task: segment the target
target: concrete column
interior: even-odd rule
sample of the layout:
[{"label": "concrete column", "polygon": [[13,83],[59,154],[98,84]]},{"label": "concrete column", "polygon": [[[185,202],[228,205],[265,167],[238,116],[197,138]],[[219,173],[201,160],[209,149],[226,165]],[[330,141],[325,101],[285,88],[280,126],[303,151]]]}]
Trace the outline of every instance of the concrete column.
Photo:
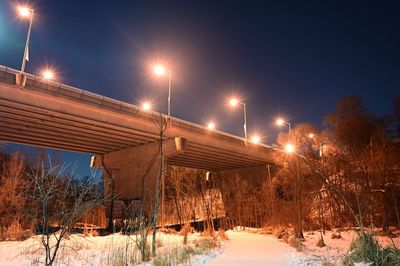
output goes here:
[{"label": "concrete column", "polygon": [[[92,158],[91,167],[104,168],[104,187],[107,199],[111,197],[110,177],[107,175],[114,173],[115,183],[114,197],[115,201],[122,200],[130,201],[135,200],[139,200],[144,196],[150,200],[154,199],[157,178],[159,174],[161,157],[160,152],[160,142],[151,142],[153,143],[144,144],[112,152],[103,155],[99,155]],[[172,138],[164,140],[163,144],[164,156],[167,157],[177,155],[184,152],[186,140],[183,138]]]}]

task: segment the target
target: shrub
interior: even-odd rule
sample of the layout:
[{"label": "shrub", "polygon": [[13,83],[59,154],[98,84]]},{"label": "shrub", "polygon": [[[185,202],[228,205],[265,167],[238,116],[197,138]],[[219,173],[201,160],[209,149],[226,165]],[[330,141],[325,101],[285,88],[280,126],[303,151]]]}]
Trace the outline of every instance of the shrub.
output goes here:
[{"label": "shrub", "polygon": [[303,251],[304,247],[304,246],[300,238],[297,238],[293,235],[291,235],[288,239],[288,244],[293,247],[299,252]]},{"label": "shrub", "polygon": [[27,239],[31,234],[29,230],[24,230],[21,225],[17,220],[14,220],[9,227],[4,227],[4,228],[0,230],[0,239],[10,241],[21,241]]},{"label": "shrub", "polygon": [[186,247],[180,248],[176,247],[168,250],[165,252],[158,255],[158,256],[154,258],[153,262],[155,266],[172,266],[184,264],[185,265],[189,263],[191,255],[195,254],[195,253],[194,249],[190,247]]},{"label": "shrub", "polygon": [[224,230],[221,228],[220,228],[218,232],[219,236],[221,240],[229,240],[229,238],[226,234]]},{"label": "shrub", "polygon": [[194,242],[194,246],[175,247],[167,250],[159,254],[154,258],[153,263],[156,266],[165,266],[186,265],[190,265],[190,260],[192,256],[197,255],[203,254],[207,253],[216,248],[219,247],[219,242],[211,238],[202,238]]},{"label": "shrub", "polygon": [[194,242],[196,251],[196,254],[203,254],[209,252],[209,251],[218,247],[219,247],[219,242],[212,238],[203,238]]},{"label": "shrub", "polygon": [[344,265],[354,265],[362,262],[377,266],[380,265],[388,266],[395,265],[400,265],[400,250],[396,248],[382,248],[378,243],[373,235],[368,233],[361,233],[359,238],[352,242],[349,253],[347,255],[344,260]]},{"label": "shrub", "polygon": [[214,236],[214,230],[212,228],[208,227],[200,234],[204,237],[210,237]]},{"label": "shrub", "polygon": [[321,236],[316,245],[317,247],[321,247],[321,248],[326,246],[324,241],[322,237]]}]

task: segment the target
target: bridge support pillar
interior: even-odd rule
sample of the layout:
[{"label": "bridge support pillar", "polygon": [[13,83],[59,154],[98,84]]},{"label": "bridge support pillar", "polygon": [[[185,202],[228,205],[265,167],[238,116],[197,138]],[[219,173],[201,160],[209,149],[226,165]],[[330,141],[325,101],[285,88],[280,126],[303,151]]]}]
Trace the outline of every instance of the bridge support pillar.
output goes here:
[{"label": "bridge support pillar", "polygon": [[[91,167],[103,169],[103,177],[105,197],[107,203],[114,202],[118,204],[122,204],[122,202],[130,202],[144,198],[149,202],[154,199],[157,179],[159,175],[161,162],[160,141],[149,143],[127,148],[101,155],[93,156],[91,163]],[[171,138],[163,141],[163,150],[164,158],[171,156],[177,155],[184,152],[186,140],[183,138]],[[119,211],[116,207],[115,216],[119,215]]]}]

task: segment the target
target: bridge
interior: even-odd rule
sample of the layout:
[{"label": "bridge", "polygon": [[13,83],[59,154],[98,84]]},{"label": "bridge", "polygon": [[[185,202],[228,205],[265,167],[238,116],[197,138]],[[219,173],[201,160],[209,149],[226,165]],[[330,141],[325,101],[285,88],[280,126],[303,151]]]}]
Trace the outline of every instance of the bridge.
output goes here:
[{"label": "bridge", "polygon": [[93,154],[92,166],[106,168],[105,175],[115,175],[116,190],[122,198],[137,198],[140,194],[141,181],[145,179],[146,187],[155,187],[155,178],[160,160],[160,124],[168,124],[162,138],[166,164],[218,172],[266,165],[273,162],[273,147],[262,144],[245,143],[242,138],[216,130],[209,130],[205,127],[153,111],[145,111],[134,105],[56,82],[46,80],[34,75],[26,74],[26,86],[16,86],[16,75],[20,72],[0,65],[0,141],[84,153]]}]

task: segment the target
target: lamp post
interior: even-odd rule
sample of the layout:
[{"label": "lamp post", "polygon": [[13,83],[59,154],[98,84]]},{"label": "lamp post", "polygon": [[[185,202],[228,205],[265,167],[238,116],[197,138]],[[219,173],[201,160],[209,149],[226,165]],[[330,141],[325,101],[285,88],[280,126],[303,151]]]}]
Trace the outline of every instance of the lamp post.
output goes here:
[{"label": "lamp post", "polygon": [[[153,71],[156,76],[164,76],[168,75],[168,123],[170,126],[172,121],[170,120],[171,116],[171,73],[170,69],[165,68],[163,65],[159,64],[154,66]],[[164,221],[165,211],[165,174],[162,174],[161,179],[161,224],[162,228],[164,228],[165,220]]]},{"label": "lamp post", "polygon": [[153,70],[156,76],[163,76],[168,75],[168,117],[172,116],[171,115],[171,77],[171,72],[168,68],[167,70],[163,65],[156,65]]},{"label": "lamp post", "polygon": [[21,74],[23,74],[25,70],[26,61],[29,61],[29,45],[31,32],[33,19],[34,10],[30,8],[26,7],[18,7],[18,11],[20,16],[24,18],[29,18],[29,26],[26,41],[23,58],[21,68]]},{"label": "lamp post", "polygon": [[239,103],[240,104],[243,106],[244,118],[244,122],[243,126],[244,132],[244,138],[246,142],[247,140],[247,119],[246,108],[246,104],[244,102],[240,102],[238,99],[234,98],[230,99],[229,103],[232,107],[236,107]]},{"label": "lamp post", "polygon": [[16,74],[16,84],[19,85],[25,86],[26,78],[24,75],[25,70],[26,62],[29,61],[29,45],[32,26],[34,10],[28,7],[20,6],[19,5],[18,10],[19,16],[23,18],[29,18],[29,26],[25,45],[24,52],[22,60],[21,69],[19,74]]}]

